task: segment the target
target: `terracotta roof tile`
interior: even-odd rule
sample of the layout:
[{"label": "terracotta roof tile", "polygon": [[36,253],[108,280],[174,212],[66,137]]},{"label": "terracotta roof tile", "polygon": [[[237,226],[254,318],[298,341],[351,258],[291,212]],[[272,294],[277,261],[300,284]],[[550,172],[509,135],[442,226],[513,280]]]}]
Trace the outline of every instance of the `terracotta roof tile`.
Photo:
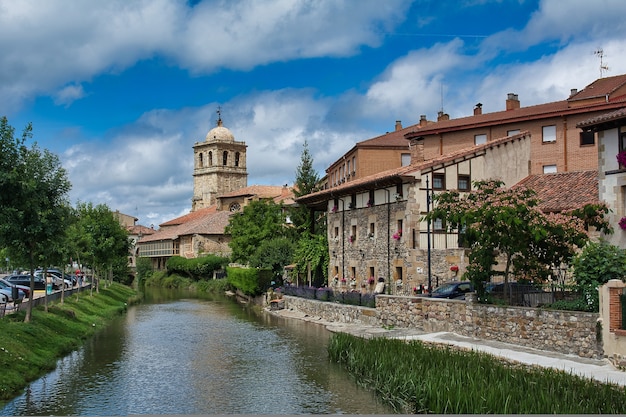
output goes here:
[{"label": "terracotta roof tile", "polygon": [[161,227],[173,226],[182,224],[204,216],[209,213],[213,213],[217,211],[217,206],[213,205],[205,208],[200,209],[182,216],[168,221],[159,225]]},{"label": "terracotta roof tile", "polygon": [[233,191],[223,194],[219,196],[220,198],[227,197],[256,196],[260,198],[274,198],[281,195],[283,191],[284,186],[255,185],[252,185]]},{"label": "terracotta roof tile", "polygon": [[232,213],[228,211],[212,211],[204,209],[193,213],[201,213],[201,216],[197,216],[183,223],[160,229],[153,234],[143,238],[137,243],[143,243],[162,240],[172,240],[184,235],[197,234],[209,235],[212,234],[224,234],[224,229],[228,223]]},{"label": "terracotta roof tile", "polygon": [[570,101],[584,100],[589,98],[606,97],[621,87],[626,84],[626,75],[618,75],[616,76],[600,78],[593,82],[582,90],[578,92],[568,99]]},{"label": "terracotta roof tile", "polygon": [[587,204],[595,204],[599,203],[598,179],[598,173],[594,170],[589,171],[581,171],[534,175],[527,177],[514,186],[524,186],[535,191],[540,201],[539,208],[545,212],[558,212],[580,208]]},{"label": "terracotta roof tile", "polygon": [[601,124],[607,122],[618,120],[626,118],[626,107],[607,113],[585,120],[577,124],[576,127],[582,128],[596,125]]}]

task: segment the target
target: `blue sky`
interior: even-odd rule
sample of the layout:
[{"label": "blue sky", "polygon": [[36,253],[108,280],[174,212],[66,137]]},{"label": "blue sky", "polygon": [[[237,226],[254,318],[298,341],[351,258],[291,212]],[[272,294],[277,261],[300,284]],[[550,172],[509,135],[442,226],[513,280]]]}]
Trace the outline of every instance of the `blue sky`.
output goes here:
[{"label": "blue sky", "polygon": [[[293,183],[305,139],[308,143],[318,174],[358,142],[393,130],[396,119],[406,126],[418,123],[421,114],[434,121],[441,109],[453,118],[471,115],[476,102],[483,103],[483,112],[503,111],[507,93],[517,93],[523,106],[566,99],[572,88],[581,89],[599,77],[626,74],[626,2],[622,0],[460,0],[456,1],[364,0],[277,0],[241,1],[109,0],[104,2],[67,0],[0,0],[0,112],[19,133],[31,121],[34,129],[33,141],[59,155],[72,183],[71,202],[90,201],[138,217],[140,225],[156,225],[189,212],[192,197],[193,147],[215,124],[219,105],[225,126],[248,145],[248,184],[280,185]],[[597,49],[603,49],[603,63],[610,69],[601,73]]]}]

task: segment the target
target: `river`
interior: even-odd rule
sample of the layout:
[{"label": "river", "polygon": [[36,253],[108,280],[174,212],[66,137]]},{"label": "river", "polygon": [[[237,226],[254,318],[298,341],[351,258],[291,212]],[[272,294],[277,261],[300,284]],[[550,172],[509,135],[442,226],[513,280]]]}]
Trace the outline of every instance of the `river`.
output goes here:
[{"label": "river", "polygon": [[392,414],[392,410],[379,402],[372,393],[358,386],[340,366],[329,362],[326,349],[330,334],[322,325],[257,313],[226,298],[218,297],[194,297],[160,291],[150,291],[142,304],[130,307],[126,313],[92,338],[79,350],[58,361],[55,371],[30,384],[23,394],[2,406],[0,415],[115,415],[152,414]]}]

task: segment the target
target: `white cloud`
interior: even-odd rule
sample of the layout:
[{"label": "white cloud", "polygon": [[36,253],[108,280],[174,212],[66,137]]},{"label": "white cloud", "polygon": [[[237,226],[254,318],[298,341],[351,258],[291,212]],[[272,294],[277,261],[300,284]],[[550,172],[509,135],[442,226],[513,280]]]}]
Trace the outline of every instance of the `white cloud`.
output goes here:
[{"label": "white cloud", "polygon": [[173,64],[198,73],[212,72],[219,68],[248,69],[262,64],[299,58],[353,55],[364,45],[380,46],[383,33],[401,21],[409,4],[407,0],[386,1],[362,0],[356,9],[350,0],[329,2],[281,0],[257,2],[229,2],[206,0],[191,8],[182,2],[174,0],[112,0],[104,2],[77,2],[69,0],[25,1],[0,0],[0,95],[8,98],[0,104],[0,113],[20,106],[24,100],[43,94],[52,95],[63,84],[88,82],[96,75],[119,72],[141,61],[158,55],[171,60]]},{"label": "white cloud", "polygon": [[58,91],[55,95],[54,100],[55,104],[60,105],[68,106],[77,100],[85,96],[85,91],[81,85],[72,84],[65,87]]}]

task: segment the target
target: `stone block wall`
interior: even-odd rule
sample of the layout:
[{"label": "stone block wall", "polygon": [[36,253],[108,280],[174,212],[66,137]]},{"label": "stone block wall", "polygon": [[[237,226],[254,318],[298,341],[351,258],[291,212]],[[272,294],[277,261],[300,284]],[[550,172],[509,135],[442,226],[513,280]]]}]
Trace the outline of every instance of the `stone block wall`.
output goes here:
[{"label": "stone block wall", "polygon": [[603,358],[602,338],[598,334],[598,314],[524,307],[496,306],[475,303],[471,294],[466,301],[407,296],[377,295],[375,308],[358,307],[285,296],[285,307],[333,322],[364,324],[405,328],[413,328],[427,332],[453,332],[460,335],[487,340],[492,340],[545,350],[591,358]]}]

